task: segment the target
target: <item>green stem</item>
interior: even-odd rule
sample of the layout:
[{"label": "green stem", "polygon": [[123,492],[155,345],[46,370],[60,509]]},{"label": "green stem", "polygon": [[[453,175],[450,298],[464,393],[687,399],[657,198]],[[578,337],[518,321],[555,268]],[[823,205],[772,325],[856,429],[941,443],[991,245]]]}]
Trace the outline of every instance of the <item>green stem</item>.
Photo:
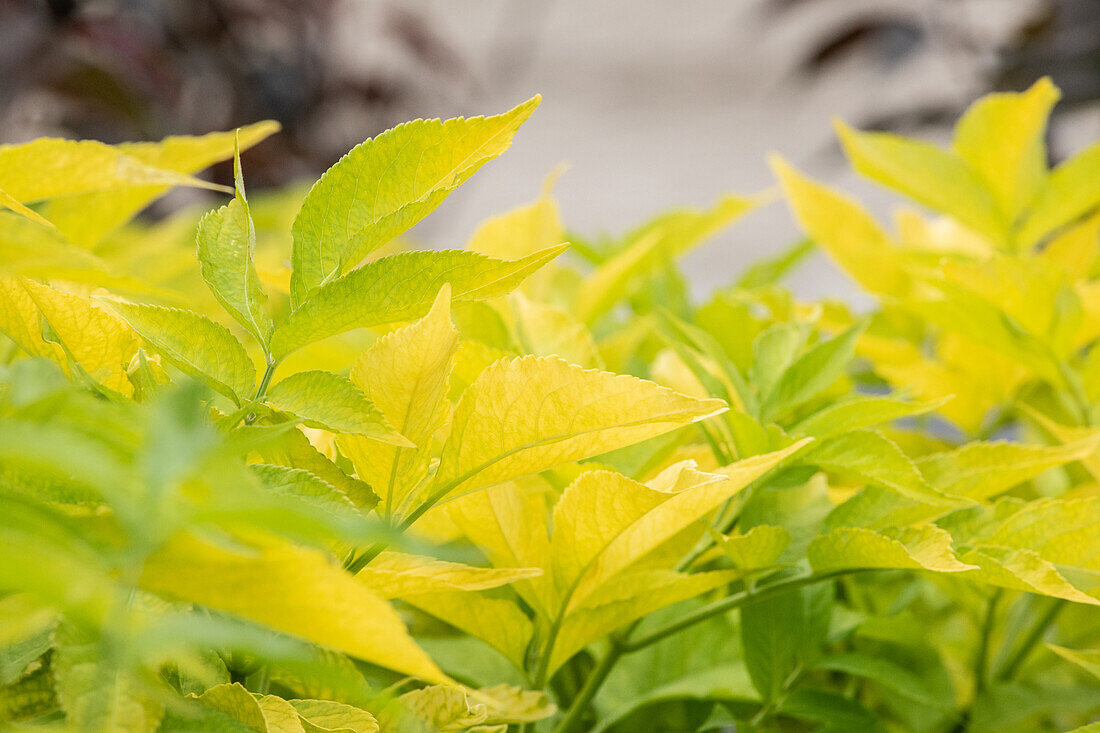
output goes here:
[{"label": "green stem", "polygon": [[571,704],[565,716],[556,728],[554,733],[571,733],[580,723],[592,700],[622,655],[629,651],[626,646],[612,639],[612,644],[597,666],[587,678],[582,688]]},{"label": "green stem", "polygon": [[775,584],[756,591],[745,591],[711,603],[639,639],[632,641],[628,639],[637,626],[637,622],[626,630],[622,636],[612,638],[609,650],[586,680],[584,685],[572,703],[564,718],[555,730],[555,733],[571,733],[579,723],[588,706],[619,659],[624,655],[643,649],[695,624],[706,620],[716,615],[757,602],[773,598],[795,589],[845,575],[873,570],[877,568],[854,568],[803,577]]},{"label": "green stem", "polygon": [[279,362],[268,360],[265,370],[253,399],[254,402],[260,400],[265,396],[276,368]]},{"label": "green stem", "polygon": [[1030,653],[1039,642],[1068,602],[1063,599],[1056,599],[1037,621],[1009,659],[1007,659],[1000,669],[996,677],[998,681],[1009,681],[1014,677]]},{"label": "green stem", "polygon": [[832,579],[844,575],[873,570],[876,568],[855,568],[829,572],[819,575],[812,575],[770,585],[755,591],[747,590],[708,604],[685,616],[654,631],[639,639],[625,643],[625,652],[633,652],[658,642],[682,630],[720,614],[754,603],[774,598],[792,590]]},{"label": "green stem", "polygon": [[350,574],[355,575],[386,549],[386,543],[378,542],[372,545],[362,553],[358,555],[352,555],[344,562],[344,567]]},{"label": "green stem", "polygon": [[988,602],[982,625],[980,637],[974,665],[975,685],[974,697],[976,698],[983,692],[987,680],[989,656],[997,607],[1003,591],[999,588],[993,592]]}]

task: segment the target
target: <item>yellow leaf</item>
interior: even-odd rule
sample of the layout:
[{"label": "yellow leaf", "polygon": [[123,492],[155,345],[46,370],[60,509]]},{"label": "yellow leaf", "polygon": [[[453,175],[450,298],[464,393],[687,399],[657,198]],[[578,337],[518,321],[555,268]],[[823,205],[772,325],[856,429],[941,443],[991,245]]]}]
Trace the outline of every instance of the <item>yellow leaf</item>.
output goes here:
[{"label": "yellow leaf", "polygon": [[695,400],[636,377],[584,369],[555,358],[526,357],[497,363],[484,370],[464,394],[453,414],[451,432],[443,450],[432,490],[432,498],[458,494],[617,449],[716,415],[727,409],[721,400]]},{"label": "yellow leaf", "polygon": [[712,474],[701,473],[684,464],[670,467],[646,484],[640,484],[613,472],[593,471],[584,473],[566,489],[554,510],[551,552],[554,575],[569,609],[582,604],[586,596],[648,553],[718,507],[810,441],[802,441],[782,450],[745,459]]},{"label": "yellow leaf", "polygon": [[869,568],[925,569],[941,572],[960,572],[974,569],[975,566],[960,562],[953,551],[951,534],[930,524],[917,527],[889,528],[876,531],[857,527],[840,527],[815,538],[807,548],[807,556],[814,571],[823,572],[840,569]]},{"label": "yellow leaf", "polygon": [[803,231],[820,245],[835,263],[867,291],[883,295],[904,296],[910,288],[908,276],[901,265],[902,254],[890,238],[858,203],[802,175],[777,155],[770,159],[771,167],[782,185],[789,204]]},{"label": "yellow leaf", "polygon": [[1100,247],[1100,212],[1068,228],[1050,241],[1042,250],[1038,258],[1061,269],[1073,283],[1080,283],[1089,277]]},{"label": "yellow leaf", "polygon": [[484,641],[502,654],[520,669],[524,668],[527,652],[533,633],[534,626],[526,614],[512,601],[464,591],[450,591],[411,596],[402,600],[462,631]]},{"label": "yellow leaf", "polygon": [[23,205],[16,199],[1,188],[0,189],[0,205],[9,209],[37,223],[50,229],[56,229],[53,223],[46,219],[37,212]]},{"label": "yellow leaf", "polygon": [[39,309],[68,356],[95,380],[116,391],[128,395],[132,394],[132,385],[127,376],[127,369],[140,344],[137,334],[122,320],[82,297],[74,294],[62,292],[30,280],[24,280],[23,285]]},{"label": "yellow leaf", "polygon": [[427,475],[434,433],[441,428],[448,415],[447,385],[457,347],[457,335],[449,316],[449,285],[440,290],[430,311],[423,319],[382,337],[360,356],[351,369],[350,379],[375,405],[398,432],[414,444],[416,448],[403,448],[360,436],[340,436],[337,440],[341,450],[352,462],[360,478],[372,485],[381,498],[381,510],[389,517],[402,506],[405,499],[414,492]]},{"label": "yellow leaf", "polygon": [[395,610],[385,601],[316,550],[275,543],[263,547],[230,549],[191,536],[179,535],[148,559],[141,583],[146,589],[234,614],[347,653],[374,664],[434,682],[444,682],[448,679],[413,641]]},{"label": "yellow leaf", "polygon": [[1010,221],[1015,221],[1045,183],[1047,164],[1044,140],[1050,111],[1062,95],[1049,79],[1045,76],[1024,92],[989,94],[976,101],[959,120],[954,132],[953,149],[981,178],[986,188],[993,193],[1000,209]]},{"label": "yellow leaf", "polygon": [[744,215],[758,204],[756,200],[734,195],[726,195],[707,210],[690,209],[676,210],[657,217],[629,235],[627,246],[600,266],[587,278],[575,304],[575,312],[582,321],[591,323],[625,297],[634,283],[657,269],[667,267],[670,262],[694,248]]},{"label": "yellow leaf", "polygon": [[[546,519],[546,506],[544,498],[537,493],[524,490],[513,481],[455,499],[443,507],[468,540],[480,548],[494,568],[540,568],[547,569],[551,567],[550,543]],[[516,591],[535,609],[544,615],[557,606],[557,597],[552,578],[548,573],[541,576],[519,581],[514,584]]]},{"label": "yellow leaf", "polygon": [[586,326],[564,310],[529,299],[517,290],[508,298],[515,318],[518,341],[525,353],[541,356],[558,356],[572,363],[589,368],[601,368],[603,364],[593,338]]},{"label": "yellow leaf", "polygon": [[355,576],[377,594],[388,599],[453,591],[476,591],[499,587],[518,580],[540,576],[544,572],[539,568],[483,568],[421,556],[392,552],[383,552]]},{"label": "yellow leaf", "polygon": [[937,212],[949,215],[1003,247],[1006,243],[1010,222],[976,173],[958,156],[925,142],[902,137],[889,133],[857,131],[838,121],[835,126],[843,148],[856,171],[888,187]]},{"label": "yellow leaf", "polygon": [[34,301],[23,285],[22,279],[14,277],[0,276],[0,329],[29,355],[49,358],[59,364],[66,364],[66,359],[61,347],[54,343],[43,340],[39,311]]},{"label": "yellow leaf", "polygon": [[[128,187],[124,189],[78,194],[50,200],[43,206],[43,214],[74,244],[88,249],[129,220],[142,209],[165,192],[169,186],[154,184]],[[272,121],[263,121],[241,128],[236,132],[217,132],[199,136],[170,136],[158,142],[121,143],[115,147],[124,154],[146,165],[181,174],[192,174],[233,156],[235,138],[239,138],[241,151],[251,147],[279,130],[279,123]]]}]

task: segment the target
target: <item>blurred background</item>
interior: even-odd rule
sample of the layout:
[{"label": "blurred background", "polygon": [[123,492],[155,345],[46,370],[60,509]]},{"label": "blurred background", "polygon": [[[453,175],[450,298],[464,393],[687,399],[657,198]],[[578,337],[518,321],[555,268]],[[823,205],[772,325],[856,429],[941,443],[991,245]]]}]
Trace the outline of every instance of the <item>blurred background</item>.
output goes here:
[{"label": "blurred background", "polygon": [[[0,142],[18,142],[45,135],[120,141],[220,130],[265,118],[280,120],[285,131],[246,154],[245,170],[250,190],[315,177],[355,144],[405,119],[497,113],[539,92],[545,101],[506,155],[486,167],[412,233],[429,247],[461,247],[479,219],[535,198],[546,175],[560,162],[570,166],[555,189],[568,225],[584,234],[619,233],[667,207],[708,204],[725,191],[752,193],[772,185],[765,155],[776,150],[810,173],[867,197],[884,214],[888,197],[849,175],[832,133],[829,119],[836,115],[857,126],[946,140],[952,123],[969,101],[990,90],[1021,89],[1050,74],[1064,92],[1049,136],[1054,160],[1100,137],[1100,0],[464,0],[0,0]],[[795,235],[783,206],[772,205],[689,257],[685,267],[698,291],[729,283],[746,262],[783,248]],[[846,294],[845,280],[821,260],[813,260],[793,275],[791,286],[805,297]]]}]

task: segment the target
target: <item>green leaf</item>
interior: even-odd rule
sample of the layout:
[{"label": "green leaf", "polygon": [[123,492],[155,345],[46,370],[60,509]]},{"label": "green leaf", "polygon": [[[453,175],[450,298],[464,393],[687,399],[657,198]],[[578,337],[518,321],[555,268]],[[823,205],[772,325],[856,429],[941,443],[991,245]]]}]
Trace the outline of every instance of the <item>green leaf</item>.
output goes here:
[{"label": "green leaf", "polygon": [[1009,222],[977,174],[962,159],[931,144],[886,133],[857,131],[838,121],[836,128],[844,150],[856,171],[890,188],[935,211],[946,214],[998,243],[1006,242]]},{"label": "green leaf", "polygon": [[1034,478],[1048,469],[1090,457],[1097,449],[1097,436],[1062,446],[1048,447],[1005,442],[973,442],[951,451],[924,456],[917,460],[917,465],[929,484],[944,493],[982,501],[996,496],[1019,484]]},{"label": "green leaf", "polygon": [[725,404],[718,400],[697,400],[634,377],[584,369],[556,358],[526,358],[502,360],[487,368],[464,393],[453,414],[451,433],[443,449],[432,492],[441,496],[454,495],[620,448],[724,412]]},{"label": "green leaf", "polygon": [[305,469],[259,463],[248,466],[260,479],[265,489],[275,493],[298,497],[303,500],[321,507],[339,515],[353,515],[359,511],[356,506],[342,491]]},{"label": "green leaf", "polygon": [[52,665],[58,699],[69,723],[78,728],[106,733],[151,733],[157,729],[164,714],[163,704],[142,688],[136,679],[125,670],[112,666],[109,660],[99,653],[99,643],[70,629],[61,629],[55,657]]},{"label": "green leaf", "polygon": [[803,457],[803,461],[839,475],[864,481],[870,484],[891,490],[907,498],[935,506],[958,506],[972,503],[966,499],[949,495],[930,486],[911,459],[894,443],[876,432],[860,430],[843,434],[820,443]]},{"label": "green leaf", "polygon": [[853,395],[813,413],[790,428],[791,434],[810,436],[822,440],[855,430],[867,428],[899,419],[924,414],[935,410],[948,402],[950,398],[920,402],[914,402],[893,397],[882,397]]},{"label": "green leaf", "polygon": [[798,631],[804,624],[804,608],[802,595],[796,590],[777,597],[748,605],[741,609],[741,637],[746,667],[754,685],[764,702],[769,703],[779,698],[786,688],[786,684],[798,662],[801,642]]},{"label": "green leaf", "polygon": [[844,374],[855,353],[855,343],[866,327],[866,322],[849,329],[835,338],[816,344],[786,369],[764,401],[762,412],[763,420],[770,421],[807,401],[831,385]]},{"label": "green leaf", "polygon": [[815,669],[831,671],[867,679],[877,686],[881,687],[927,707],[943,710],[951,710],[955,701],[942,699],[917,675],[900,665],[888,659],[856,652],[831,655],[820,659],[815,665]]},{"label": "green leaf", "polygon": [[250,397],[255,385],[256,375],[255,367],[241,343],[223,326],[195,312],[173,308],[111,300],[105,300],[109,306],[125,319],[151,347],[167,359],[172,365],[224,395],[239,405],[245,399]]},{"label": "green leaf", "polygon": [[293,306],[297,308],[312,297],[311,291],[336,279],[372,251],[396,237],[432,211],[454,190],[486,163],[503,153],[510,145],[513,136],[542,100],[537,96],[503,114],[486,118],[415,121],[404,123],[355,147],[320,178],[306,197],[292,227],[293,236],[291,289]]},{"label": "green leaf", "polygon": [[1044,138],[1051,109],[1062,95],[1046,76],[1025,92],[989,94],[974,103],[960,119],[955,128],[953,149],[981,178],[985,186],[994,196],[1000,209],[1013,222],[1045,183],[1047,158]]},{"label": "green leaf", "polygon": [[199,222],[196,240],[201,273],[214,295],[230,315],[249,331],[266,350],[274,325],[266,310],[267,297],[260,285],[253,260],[256,240],[256,233],[245,192],[238,149],[234,157],[235,198],[227,205],[205,215]]},{"label": "green leaf", "polygon": [[450,283],[454,302],[490,299],[508,293],[530,274],[565,251],[569,245],[560,245],[514,261],[496,260],[476,253],[463,251],[419,251],[407,252],[375,260],[321,287],[282,324],[277,327],[272,338],[272,353],[277,360],[312,342],[353,329],[421,318],[427,313],[443,285]]},{"label": "green leaf", "polygon": [[755,386],[762,397],[767,397],[786,371],[795,361],[799,352],[805,344],[810,332],[806,324],[791,322],[779,322],[768,327],[758,335],[753,344],[753,362],[748,374],[749,382]]},{"label": "green leaf", "polygon": [[415,447],[410,441],[395,430],[372,402],[347,378],[325,371],[308,371],[294,374],[275,384],[268,392],[267,401],[275,408],[301,418],[307,425],[337,433],[347,433],[361,435],[401,447]]}]

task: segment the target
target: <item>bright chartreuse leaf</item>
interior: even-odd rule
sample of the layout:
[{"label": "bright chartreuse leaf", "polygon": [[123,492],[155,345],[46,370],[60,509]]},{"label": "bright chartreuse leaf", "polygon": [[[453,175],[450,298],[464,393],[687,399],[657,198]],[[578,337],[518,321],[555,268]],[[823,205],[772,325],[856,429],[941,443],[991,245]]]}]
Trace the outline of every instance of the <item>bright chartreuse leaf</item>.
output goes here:
[{"label": "bright chartreuse leaf", "polygon": [[293,496],[337,514],[345,516],[352,515],[358,511],[356,504],[341,490],[307,470],[271,464],[258,463],[250,465],[249,469],[258,476],[265,490],[284,495]]},{"label": "bright chartreuse leaf", "polygon": [[627,244],[623,249],[598,267],[586,281],[575,304],[575,314],[584,322],[591,323],[625,297],[636,282],[671,263],[751,210],[758,203],[751,198],[729,195],[718,200],[712,208],[704,210],[692,209],[675,210],[657,217],[627,236]]},{"label": "bright chartreuse leaf", "polygon": [[[363,510],[369,510],[378,503],[378,498],[366,482],[350,476],[330,459],[316,449],[302,431],[297,428],[283,431],[275,440],[266,441],[257,449],[265,461],[290,469],[301,469],[309,472],[347,497],[356,506]],[[318,494],[317,487],[300,486],[295,479],[290,485],[279,484],[294,493],[300,490],[308,490],[312,494]]]},{"label": "bright chartreuse leaf", "polygon": [[450,320],[450,287],[445,285],[440,291],[432,308],[423,319],[382,337],[357,359],[351,370],[350,379],[376,406],[395,429],[416,447],[406,448],[361,436],[341,436],[337,443],[354,465],[359,476],[374,487],[382,502],[381,511],[390,517],[427,476],[433,445],[433,436],[443,425],[449,414],[447,387],[458,342],[457,334]]},{"label": "bright chartreuse leaf", "polygon": [[972,442],[952,451],[923,456],[917,460],[917,466],[928,483],[943,493],[982,501],[996,496],[1019,484],[1034,478],[1044,471],[1077,460],[1087,459],[1097,450],[1098,444],[1096,435],[1067,445],[1050,447],[1004,442]]},{"label": "bright chartreuse leaf", "polygon": [[855,353],[856,342],[863,332],[866,324],[860,324],[831,339],[820,342],[808,350],[783,371],[782,375],[764,398],[762,408],[762,418],[767,421],[773,420],[805,402],[824,390],[844,374]]},{"label": "bright chartreuse leaf", "polygon": [[921,402],[917,402],[890,397],[854,395],[815,412],[794,425],[789,431],[796,435],[805,435],[822,440],[847,432],[871,427],[903,418],[916,416],[936,410],[948,402],[950,398]]},{"label": "bright chartreuse leaf", "polygon": [[367,396],[347,378],[326,371],[314,370],[291,375],[275,384],[268,392],[266,399],[275,408],[301,418],[307,425],[337,433],[347,433],[365,436],[401,447],[412,448],[413,444],[390,425],[385,417]]},{"label": "bright chartreuse leaf", "polygon": [[468,242],[466,249],[499,259],[518,259],[566,240],[557,204],[547,191],[534,202],[488,219],[481,223]]},{"label": "bright chartreuse leaf", "polygon": [[1024,548],[1011,548],[987,545],[963,552],[959,558],[962,562],[977,566],[977,570],[968,571],[965,575],[977,581],[1001,587],[1049,596],[1079,603],[1100,606],[1100,599],[1086,593],[1067,580],[1053,563],[1041,557],[1037,552]]},{"label": "bright chartreuse leaf", "polygon": [[36,211],[24,205],[12,196],[2,189],[0,189],[0,206],[8,209],[30,220],[50,229],[54,229],[55,225]]},{"label": "bright chartreuse leaf", "polygon": [[256,233],[245,192],[238,149],[234,156],[235,197],[229,204],[207,214],[200,220],[196,240],[201,273],[214,295],[230,315],[243,325],[266,349],[274,325],[266,309],[267,297],[260,284],[253,259],[256,241]]},{"label": "bright chartreuse leaf", "polygon": [[775,565],[792,540],[790,533],[785,528],[769,525],[758,525],[743,533],[716,536],[716,543],[733,562],[737,568],[745,571],[768,568]]},{"label": "bright chartreuse leaf", "polygon": [[302,723],[307,733],[378,733],[379,727],[373,715],[356,707],[338,701],[307,699],[292,699],[288,701],[300,717]]},{"label": "bright chartreuse leaf", "polygon": [[137,334],[123,321],[82,296],[57,290],[30,280],[24,280],[22,284],[48,324],[51,332],[48,339],[61,345],[66,360],[59,363],[64,369],[71,370],[75,364],[90,377],[117,392],[128,395],[132,394],[132,386],[127,376],[127,369],[140,344]]},{"label": "bright chartreuse leaf", "polygon": [[1085,670],[1098,679],[1100,679],[1100,650],[1074,650],[1052,644],[1047,644],[1047,647],[1060,656]]},{"label": "bright chartreuse leaf", "polygon": [[960,572],[973,569],[973,566],[960,561],[953,551],[951,535],[938,527],[924,525],[919,527],[885,528],[877,531],[858,527],[839,527],[815,538],[807,548],[807,557],[814,570],[820,572],[849,569],[872,568],[920,569],[941,572]]},{"label": "bright chartreuse leaf", "polygon": [[4,276],[0,275],[0,330],[24,351],[29,355],[49,358],[57,363],[66,363],[64,353],[58,344],[47,341],[43,338],[38,307],[25,287],[23,278]]},{"label": "bright chartreuse leaf", "polygon": [[1092,145],[1055,167],[1050,173],[1044,185],[1031,203],[1030,213],[1017,236],[1022,247],[1028,250],[1052,232],[1096,210],[1100,202],[1100,143]]},{"label": "bright chartreuse leaf", "polygon": [[514,134],[539,104],[541,98],[537,96],[503,114],[486,118],[410,121],[394,128],[354,148],[321,177],[306,197],[292,227],[293,237],[291,295],[296,309],[313,296],[312,290],[335,280],[372,251],[399,235],[436,208],[447,196],[486,163],[506,151]]},{"label": "bright chartreuse leaf", "polygon": [[239,404],[243,400],[251,397],[256,378],[255,366],[242,345],[225,327],[198,313],[181,309],[111,300],[108,304],[156,351],[166,358],[172,365]]},{"label": "bright chartreuse leaf", "polygon": [[970,503],[967,499],[947,494],[936,489],[926,481],[912,460],[894,443],[880,434],[865,430],[857,430],[828,439],[816,445],[802,457],[802,461],[834,473],[888,489],[910,499],[936,506],[958,506]]},{"label": "bright chartreuse leaf", "polygon": [[562,309],[530,299],[518,290],[510,295],[510,303],[515,320],[517,339],[524,352],[541,356],[558,356],[572,363],[589,368],[602,368],[602,361],[593,336],[584,324]]},{"label": "bright chartreuse leaf", "polygon": [[454,412],[450,435],[444,447],[431,492],[433,498],[457,494],[614,450],[719,414],[726,408],[720,400],[696,400],[635,377],[585,369],[556,358],[527,357],[500,361],[486,369],[464,393]]},{"label": "bright chartreuse leaf", "polygon": [[371,262],[317,289],[306,303],[293,312],[288,320],[276,327],[271,345],[276,360],[312,342],[353,329],[416,319],[426,314],[443,285],[450,283],[454,302],[490,299],[508,293],[530,274],[565,251],[568,245],[560,245],[513,261],[492,259],[476,253],[461,251],[414,251],[389,256]]},{"label": "bright chartreuse leaf", "polygon": [[317,551],[287,544],[272,544],[259,548],[235,548],[188,536],[179,536],[154,554],[146,563],[141,583],[145,588],[252,620],[271,627],[347,653],[375,664],[435,682],[447,681],[445,676],[412,640],[396,611],[384,600]]},{"label": "bright chartreuse leaf", "polygon": [[113,146],[91,140],[79,141],[50,138],[40,138],[27,143],[0,145],[0,188],[12,198],[24,204],[56,197],[144,185],[184,185],[218,189],[222,188],[184,174],[145,163]]},{"label": "bright chartreuse leaf", "polygon": [[286,700],[270,695],[254,695],[239,683],[217,685],[194,697],[199,702],[232,718],[256,733],[305,733],[304,729],[296,711]]},{"label": "bright chartreuse leaf", "polygon": [[838,122],[836,129],[845,152],[856,171],[890,188],[935,211],[948,215],[997,243],[1006,242],[1010,220],[999,208],[995,199],[976,172],[961,158],[952,152],[947,152],[929,143],[880,132],[860,132]]},{"label": "bright chartreuse leaf", "polygon": [[1045,76],[1024,92],[991,94],[975,102],[957,122],[952,146],[955,152],[977,173],[996,200],[1001,211],[1010,221],[1014,221],[1035,196],[1045,182],[1047,170],[1047,156],[1044,138],[1050,113],[1061,93]]},{"label": "bright chartreuse leaf", "polygon": [[718,507],[801,448],[804,444],[795,444],[783,450],[752,457],[728,466],[713,474],[702,473],[682,464],[671,467],[644,485],[611,472],[593,471],[583,473],[565,491],[554,509],[551,551],[554,576],[564,594],[569,608],[582,603],[585,597],[651,551]]},{"label": "bright chartreuse leaf", "polygon": [[392,552],[383,552],[355,576],[359,580],[380,596],[387,599],[459,591],[477,591],[491,589],[519,580],[540,576],[543,571],[539,568],[483,568],[421,556]]},{"label": "bright chartreuse leaf", "polygon": [[[125,188],[70,195],[49,200],[42,207],[43,215],[56,225],[71,243],[88,249],[126,222],[175,183],[166,184],[133,185]],[[121,143],[114,148],[147,166],[182,174],[192,174],[233,156],[236,143],[242,150],[252,147],[279,130],[279,123],[272,121],[264,121],[240,128],[235,132],[216,132],[198,136],[169,136],[158,142]]]},{"label": "bright chartreuse leaf", "polygon": [[823,248],[830,258],[862,287],[870,292],[895,296],[905,295],[909,289],[909,276],[902,266],[902,253],[867,211],[854,200],[837,193],[801,174],[780,157],[774,155],[769,162],[784,191],[789,206],[804,231]]}]

